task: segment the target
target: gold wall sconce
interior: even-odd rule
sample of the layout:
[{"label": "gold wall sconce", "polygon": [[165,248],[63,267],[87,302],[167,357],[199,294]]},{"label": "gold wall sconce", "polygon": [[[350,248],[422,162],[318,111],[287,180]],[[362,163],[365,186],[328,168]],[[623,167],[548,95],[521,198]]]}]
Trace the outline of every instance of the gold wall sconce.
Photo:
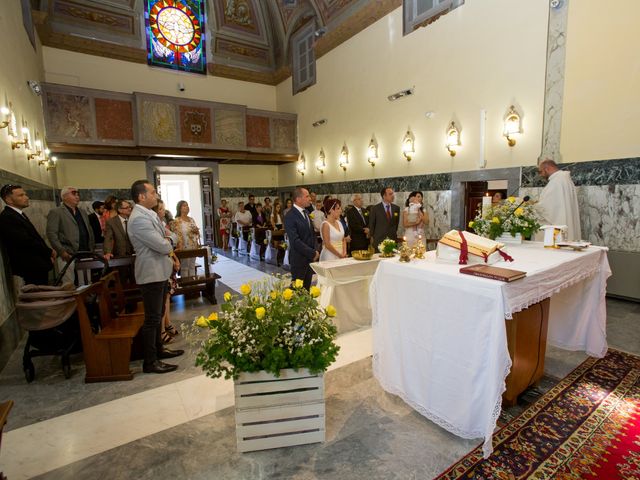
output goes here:
[{"label": "gold wall sconce", "polygon": [[[27,154],[28,161],[34,159],[38,157],[43,153],[42,150],[42,143],[40,139],[36,139],[34,143],[34,150]],[[37,134],[36,137],[37,138]]]},{"label": "gold wall sconce", "polygon": [[456,126],[454,121],[451,121],[447,129],[446,136],[446,147],[451,157],[454,157],[461,145],[460,136],[460,131]]},{"label": "gold wall sconce", "polygon": [[349,164],[349,152],[345,142],[341,150],[339,157],[339,166],[346,172],[347,168]]},{"label": "gold wall sconce", "polygon": [[30,148],[30,133],[28,128],[23,126],[22,130],[22,134],[23,138],[21,141],[15,140],[14,139],[11,143],[13,151],[14,150],[19,148],[24,145],[25,150],[29,150]]},{"label": "gold wall sconce", "polygon": [[304,154],[302,153],[299,158],[297,164],[296,168],[297,172],[303,176],[305,176],[304,175],[306,171],[306,160]]},{"label": "gold wall sconce", "polygon": [[374,135],[373,134],[367,149],[367,160],[369,164],[373,167],[375,166],[376,162],[379,158],[379,147]]},{"label": "gold wall sconce", "polygon": [[0,123],[0,129],[5,128],[9,126],[11,121],[11,111],[9,108],[5,107],[1,107],[0,110],[0,115],[1,115],[3,119]]},{"label": "gold wall sconce", "polygon": [[51,153],[49,149],[47,148],[46,147],[42,153],[42,155],[38,160],[38,164],[39,166],[46,165],[49,160],[50,153]]},{"label": "gold wall sconce", "polygon": [[323,174],[326,167],[326,157],[322,147],[321,147],[318,157],[316,161],[316,169],[322,174]]},{"label": "gold wall sconce", "polygon": [[46,170],[49,171],[57,168],[57,157],[53,156],[54,157],[51,157],[47,163],[47,165]]},{"label": "gold wall sconce", "polygon": [[518,135],[522,133],[522,124],[521,117],[513,105],[511,105],[507,114],[504,120],[504,129],[503,136],[507,137],[508,145],[511,147],[515,146],[516,142],[514,136]]},{"label": "gold wall sconce", "polygon": [[411,161],[412,157],[415,152],[415,138],[409,127],[402,141],[402,152],[405,157],[407,161]]}]

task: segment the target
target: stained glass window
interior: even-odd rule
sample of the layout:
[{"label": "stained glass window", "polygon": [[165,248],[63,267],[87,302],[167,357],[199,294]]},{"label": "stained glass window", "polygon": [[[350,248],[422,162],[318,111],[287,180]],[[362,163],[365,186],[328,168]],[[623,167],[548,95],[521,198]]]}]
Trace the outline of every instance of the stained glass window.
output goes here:
[{"label": "stained glass window", "polygon": [[204,8],[205,0],[144,0],[146,26],[148,61],[149,65],[156,66],[197,73],[206,73],[205,38],[204,29],[205,21]]}]

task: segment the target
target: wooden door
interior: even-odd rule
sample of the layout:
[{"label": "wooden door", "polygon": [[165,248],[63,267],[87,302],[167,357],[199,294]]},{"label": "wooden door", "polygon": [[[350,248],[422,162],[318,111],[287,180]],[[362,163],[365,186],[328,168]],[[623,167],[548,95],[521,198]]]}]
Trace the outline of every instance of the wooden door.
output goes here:
[{"label": "wooden door", "polygon": [[471,230],[468,226],[469,222],[473,220],[477,214],[478,210],[482,208],[482,197],[486,194],[487,188],[487,181],[476,181],[474,182],[467,182],[465,190],[465,217],[464,228],[467,230]]}]

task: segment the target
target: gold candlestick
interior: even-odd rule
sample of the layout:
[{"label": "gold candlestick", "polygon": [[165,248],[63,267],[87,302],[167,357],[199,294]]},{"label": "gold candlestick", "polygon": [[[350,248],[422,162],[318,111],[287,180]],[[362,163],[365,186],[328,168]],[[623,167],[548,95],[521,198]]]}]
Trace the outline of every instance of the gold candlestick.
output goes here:
[{"label": "gold candlestick", "polygon": [[400,248],[400,256],[399,260],[402,262],[408,262],[410,261],[411,251],[406,242],[407,241],[403,242]]}]

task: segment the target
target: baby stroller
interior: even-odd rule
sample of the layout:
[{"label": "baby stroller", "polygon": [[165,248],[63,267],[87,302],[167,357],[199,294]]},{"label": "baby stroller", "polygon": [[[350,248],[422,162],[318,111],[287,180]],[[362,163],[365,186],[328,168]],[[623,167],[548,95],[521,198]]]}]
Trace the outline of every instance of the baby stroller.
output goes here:
[{"label": "baby stroller", "polygon": [[[75,286],[71,284],[62,286],[26,285],[20,290],[16,307],[19,322],[22,328],[28,332],[28,336],[23,355],[23,368],[26,381],[31,384],[35,377],[35,368],[31,358],[49,355],[60,355],[64,377],[70,379],[71,371],[70,354],[80,352],[81,348],[80,334],[76,314]],[[66,271],[75,260],[81,258],[103,258],[89,252],[78,252],[67,263],[56,279],[55,284],[59,284]]]}]

